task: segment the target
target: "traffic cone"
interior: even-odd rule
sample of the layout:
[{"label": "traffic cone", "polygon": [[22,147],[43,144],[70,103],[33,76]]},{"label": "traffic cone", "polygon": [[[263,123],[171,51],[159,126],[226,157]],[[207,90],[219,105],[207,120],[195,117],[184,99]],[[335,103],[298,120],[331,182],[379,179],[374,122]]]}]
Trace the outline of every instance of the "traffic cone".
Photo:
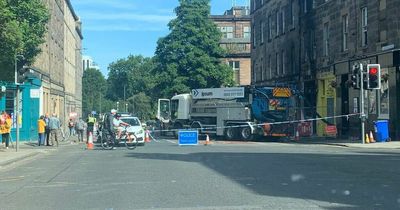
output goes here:
[{"label": "traffic cone", "polygon": [[366,144],[370,143],[369,137],[368,136],[368,132],[365,136],[365,143],[368,143]]},{"label": "traffic cone", "polygon": [[373,135],[372,130],[371,132],[370,130],[369,139],[371,143],[375,143],[376,142]]},{"label": "traffic cone", "polygon": [[210,144],[211,144],[210,141],[209,136],[210,135],[206,134],[206,140],[204,145],[206,146]]},{"label": "traffic cone", "polygon": [[87,145],[87,149],[89,150],[93,150],[94,148],[93,140],[93,136],[92,132],[89,132],[89,139]]},{"label": "traffic cone", "polygon": [[145,135],[145,142],[147,142],[147,143],[151,141],[150,139],[149,130],[146,130]]}]

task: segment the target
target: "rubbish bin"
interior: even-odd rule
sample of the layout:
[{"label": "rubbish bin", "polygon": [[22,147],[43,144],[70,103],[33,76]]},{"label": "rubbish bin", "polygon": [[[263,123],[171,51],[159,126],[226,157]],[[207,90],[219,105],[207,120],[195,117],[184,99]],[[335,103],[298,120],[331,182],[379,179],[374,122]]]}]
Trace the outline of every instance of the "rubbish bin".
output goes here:
[{"label": "rubbish bin", "polygon": [[376,141],[379,142],[385,142],[389,140],[389,128],[388,124],[389,124],[388,120],[378,120],[380,121],[376,121],[375,124]]}]

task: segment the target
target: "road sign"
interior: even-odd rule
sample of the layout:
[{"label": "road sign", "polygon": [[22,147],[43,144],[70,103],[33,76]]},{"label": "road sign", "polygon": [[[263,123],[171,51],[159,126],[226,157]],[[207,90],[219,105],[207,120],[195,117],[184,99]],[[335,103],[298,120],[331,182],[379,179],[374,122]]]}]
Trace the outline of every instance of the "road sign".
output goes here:
[{"label": "road sign", "polygon": [[178,132],[178,141],[179,145],[198,145],[198,131],[196,130],[182,130]]}]

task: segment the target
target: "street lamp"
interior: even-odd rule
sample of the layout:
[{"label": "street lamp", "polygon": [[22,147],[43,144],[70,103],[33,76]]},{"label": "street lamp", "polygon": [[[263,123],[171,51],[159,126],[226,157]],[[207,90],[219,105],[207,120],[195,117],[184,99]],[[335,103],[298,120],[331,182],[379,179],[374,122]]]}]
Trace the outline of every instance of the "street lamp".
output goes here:
[{"label": "street lamp", "polygon": [[21,85],[18,82],[18,63],[19,59],[25,59],[23,55],[20,55],[16,54],[15,57],[15,76],[16,94],[16,104],[14,112],[14,114],[16,122],[16,152],[18,152],[19,146],[20,131],[19,130],[19,119],[20,99],[19,85]]},{"label": "street lamp", "polygon": [[126,103],[125,106],[125,112],[128,112],[128,103]]}]

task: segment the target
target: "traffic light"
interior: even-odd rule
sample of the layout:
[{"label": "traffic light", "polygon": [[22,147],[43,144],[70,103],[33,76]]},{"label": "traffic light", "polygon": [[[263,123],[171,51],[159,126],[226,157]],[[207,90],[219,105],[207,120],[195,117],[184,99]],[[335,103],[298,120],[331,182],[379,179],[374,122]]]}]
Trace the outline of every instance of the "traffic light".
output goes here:
[{"label": "traffic light", "polygon": [[367,89],[371,89],[369,90],[376,89],[380,89],[381,87],[381,77],[380,64],[368,64],[367,67]]},{"label": "traffic light", "polygon": [[17,73],[16,77],[17,75],[16,81],[18,84],[22,84],[26,81],[27,77],[27,73],[29,72],[30,68],[27,67],[26,64],[27,63],[25,59],[21,58],[22,59],[17,59],[16,67]]},{"label": "traffic light", "polygon": [[362,70],[362,64],[359,64],[357,63],[353,65],[352,73],[350,77],[350,86],[354,88],[355,89],[359,89],[360,87],[360,74]]}]

